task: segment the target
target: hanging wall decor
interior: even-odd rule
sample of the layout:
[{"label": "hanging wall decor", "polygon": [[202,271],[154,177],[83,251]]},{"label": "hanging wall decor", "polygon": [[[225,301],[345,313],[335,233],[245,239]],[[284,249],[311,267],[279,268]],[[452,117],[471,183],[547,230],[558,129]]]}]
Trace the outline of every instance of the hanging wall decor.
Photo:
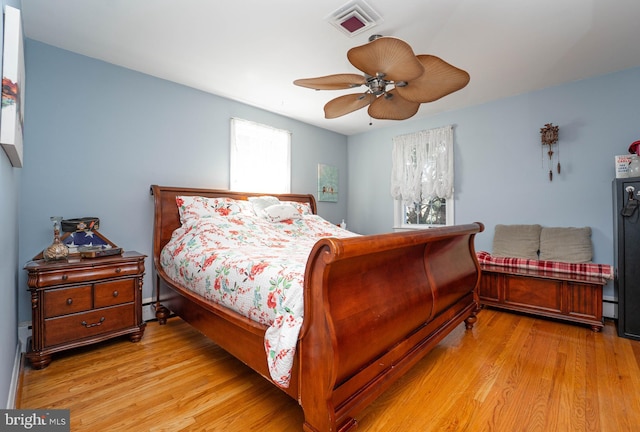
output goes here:
[{"label": "hanging wall decor", "polygon": [[339,181],[338,172],[338,168],[334,166],[322,164],[318,164],[318,201],[338,202],[338,187]]},{"label": "hanging wall decor", "polygon": [[[547,154],[549,159],[548,161],[549,165],[549,180],[552,181],[553,179],[553,157],[554,153],[553,148],[553,144],[556,144],[558,141],[558,136],[559,126],[555,126],[551,123],[549,123],[544,125],[546,126],[540,129],[541,139],[542,146],[548,146]],[[559,160],[559,147],[556,153],[557,167],[557,171],[559,175],[561,171],[561,166]]]},{"label": "hanging wall decor", "polygon": [[2,58],[2,100],[0,116],[0,142],[12,165],[19,168],[23,167],[23,141],[24,89],[25,77],[23,43],[23,39],[20,10],[9,6],[5,6],[4,19],[4,42]]}]

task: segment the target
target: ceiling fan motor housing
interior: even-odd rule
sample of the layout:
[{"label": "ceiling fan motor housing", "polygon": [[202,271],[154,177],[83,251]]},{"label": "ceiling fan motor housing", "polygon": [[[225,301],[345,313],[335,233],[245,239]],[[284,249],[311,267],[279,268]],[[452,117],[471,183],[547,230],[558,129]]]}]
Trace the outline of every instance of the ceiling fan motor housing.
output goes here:
[{"label": "ceiling fan motor housing", "polygon": [[386,88],[389,82],[380,77],[367,76],[366,84],[372,94],[378,96],[386,92]]},{"label": "ceiling fan motor housing", "polygon": [[325,106],[325,118],[335,118],[368,106],[368,113],[372,118],[394,120],[404,120],[416,114],[421,104],[434,101],[466,86],[469,81],[469,74],[463,70],[455,67],[435,56],[429,55],[416,55],[407,43],[397,38],[374,35],[369,38],[369,43],[351,49],[347,52],[347,56],[352,65],[361,71],[365,75],[349,74],[336,74],[323,77],[295,80],[294,84],[317,89],[345,89],[365,85],[368,89],[363,93],[343,95],[331,100]]}]

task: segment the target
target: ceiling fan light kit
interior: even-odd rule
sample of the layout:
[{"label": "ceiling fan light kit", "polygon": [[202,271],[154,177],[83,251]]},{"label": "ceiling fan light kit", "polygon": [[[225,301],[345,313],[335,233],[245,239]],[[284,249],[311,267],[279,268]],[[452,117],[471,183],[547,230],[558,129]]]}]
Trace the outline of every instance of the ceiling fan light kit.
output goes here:
[{"label": "ceiling fan light kit", "polygon": [[352,48],[347,53],[347,57],[351,64],[365,74],[337,74],[314,78],[299,79],[294,81],[296,85],[318,90],[337,90],[355,88],[363,85],[367,87],[366,92],[341,96],[331,100],[324,106],[325,118],[330,119],[339,117],[368,106],[368,113],[371,118],[391,120],[403,120],[411,117],[417,113],[421,103],[432,102],[463,88],[468,84],[470,77],[467,72],[452,65],[433,55],[415,55],[413,49],[405,42],[397,38],[372,35],[367,44]]}]

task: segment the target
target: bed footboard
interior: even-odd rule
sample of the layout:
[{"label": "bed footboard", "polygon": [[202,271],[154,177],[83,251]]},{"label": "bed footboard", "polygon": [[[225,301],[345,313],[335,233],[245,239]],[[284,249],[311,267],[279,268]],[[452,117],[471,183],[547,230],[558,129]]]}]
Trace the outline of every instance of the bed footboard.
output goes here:
[{"label": "bed footboard", "polygon": [[472,328],[479,305],[477,289],[481,271],[474,251],[474,236],[485,228],[481,223],[409,232],[341,239],[330,238],[318,241],[309,258],[305,283],[305,318],[299,345],[299,401],[305,413],[305,431],[345,431],[355,427],[357,414],[427,353],[454,328],[466,321],[467,328]]}]

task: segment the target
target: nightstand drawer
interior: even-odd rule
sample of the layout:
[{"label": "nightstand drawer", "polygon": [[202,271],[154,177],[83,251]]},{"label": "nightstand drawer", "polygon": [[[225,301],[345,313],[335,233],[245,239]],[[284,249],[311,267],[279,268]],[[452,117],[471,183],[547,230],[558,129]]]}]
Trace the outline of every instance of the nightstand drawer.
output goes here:
[{"label": "nightstand drawer", "polygon": [[68,269],[62,269],[57,271],[53,271],[39,275],[35,285],[38,287],[44,287],[65,284],[80,283],[90,281],[122,276],[136,275],[140,273],[140,266],[136,263],[125,263],[121,265],[96,266],[88,268]]},{"label": "nightstand drawer", "polygon": [[65,288],[47,291],[44,294],[44,312],[45,318],[65,315],[92,309],[92,296],[91,285],[85,285],[71,288]]},{"label": "nightstand drawer", "polygon": [[46,346],[51,346],[81,339],[130,327],[136,325],[135,321],[134,304],[124,305],[101,309],[62,317],[45,319],[44,340]]},{"label": "nightstand drawer", "polygon": [[123,280],[119,280],[94,284],[95,286],[94,307],[96,308],[126,303],[134,301],[134,296],[135,280],[131,279],[125,279]]}]

